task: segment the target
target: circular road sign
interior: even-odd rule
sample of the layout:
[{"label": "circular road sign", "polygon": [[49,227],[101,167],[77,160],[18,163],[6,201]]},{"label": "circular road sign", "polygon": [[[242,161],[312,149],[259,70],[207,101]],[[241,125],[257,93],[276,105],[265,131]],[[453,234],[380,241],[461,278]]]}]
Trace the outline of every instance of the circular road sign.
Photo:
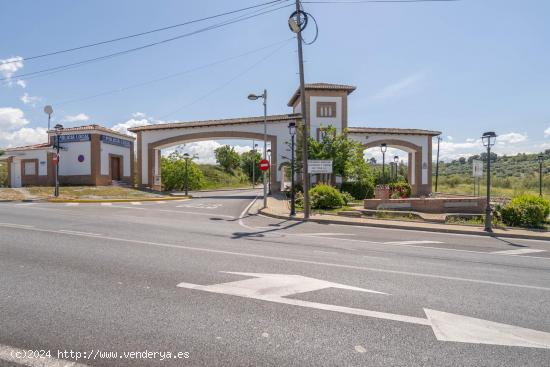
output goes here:
[{"label": "circular road sign", "polygon": [[268,160],[264,159],[259,162],[259,168],[263,171],[265,171],[269,169],[270,165]]}]

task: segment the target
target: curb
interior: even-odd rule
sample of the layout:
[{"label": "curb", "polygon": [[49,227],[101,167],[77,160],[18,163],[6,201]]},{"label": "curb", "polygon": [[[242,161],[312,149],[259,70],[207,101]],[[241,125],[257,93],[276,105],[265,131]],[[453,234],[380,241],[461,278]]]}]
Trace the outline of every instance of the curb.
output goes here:
[{"label": "curb", "polygon": [[[332,224],[347,225],[371,227],[406,230],[431,232],[440,233],[460,234],[465,235],[473,235],[491,237],[513,238],[522,239],[527,239],[547,241],[549,240],[548,236],[530,235],[524,236],[526,235],[499,233],[492,233],[471,231],[458,229],[438,228],[420,228],[418,227],[412,228],[408,226],[380,223],[357,223],[341,220],[309,218],[306,222],[313,222],[321,224]],[[288,216],[275,214],[267,212],[265,209],[260,209],[259,213],[272,218],[297,221],[301,221],[303,222],[306,220],[299,218],[292,218]]]},{"label": "curb", "polygon": [[160,198],[146,198],[138,199],[140,198],[126,199],[45,199],[45,201],[53,203],[115,203],[119,202],[123,203],[128,202],[144,202],[167,201],[182,201],[191,199],[191,195],[187,197],[183,196],[182,197]]},{"label": "curb", "polygon": [[[247,187],[249,188],[244,188],[226,189],[222,189],[202,190],[194,190],[193,192],[199,193],[218,192],[237,191],[255,190],[259,188],[257,188]],[[170,195],[175,197],[179,197],[179,195],[171,193]]]}]

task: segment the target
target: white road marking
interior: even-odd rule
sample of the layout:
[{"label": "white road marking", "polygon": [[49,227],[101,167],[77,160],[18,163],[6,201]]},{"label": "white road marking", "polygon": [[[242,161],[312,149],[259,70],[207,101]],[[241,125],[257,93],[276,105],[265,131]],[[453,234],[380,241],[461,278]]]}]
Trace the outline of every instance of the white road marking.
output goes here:
[{"label": "white road marking", "polygon": [[196,215],[212,217],[222,217],[230,219],[235,219],[235,217],[230,215],[226,215],[213,213],[208,213],[196,212],[177,210],[161,209],[157,209],[157,211],[166,212]]},{"label": "white road marking", "polygon": [[61,229],[60,232],[71,234],[79,235],[96,236],[101,236],[101,234],[95,233],[86,232],[69,230],[65,230]]},{"label": "white road marking", "polygon": [[336,232],[332,233],[304,233],[298,234],[301,236],[354,236],[357,234],[345,233],[339,233]]},{"label": "white road marking", "polygon": [[135,206],[142,205],[142,203],[140,202],[130,202],[131,205],[137,205]]},{"label": "white road marking", "polygon": [[492,252],[492,254],[509,255],[518,255],[532,253],[545,252],[545,250],[528,248],[525,248],[521,249],[509,250]]},{"label": "white road marking", "polygon": [[113,206],[113,208],[119,208],[130,209],[141,210],[145,210],[145,208],[129,206],[115,205],[117,206]]},{"label": "white road marking", "polygon": [[33,202],[29,202],[31,203],[20,203],[14,205],[16,206],[31,206],[37,204]]},{"label": "white road marking", "polygon": [[104,203],[99,204],[102,206],[112,206],[112,203],[108,202]]},{"label": "white road marking", "polygon": [[279,256],[273,256],[231,251],[213,249],[147,241],[107,236],[93,236],[80,234],[61,232],[57,230],[37,228],[30,228],[4,223],[0,223],[0,227],[5,227],[38,232],[89,237],[106,240],[167,248],[219,254],[237,256],[269,260],[315,265],[340,268],[400,275],[413,276],[424,278],[439,279],[480,284],[529,289],[544,291],[550,291],[549,287],[491,281],[433,274],[403,271],[362,266],[335,263],[319,261],[298,259]]},{"label": "white road marking", "polygon": [[443,244],[445,243],[441,241],[421,240],[413,241],[415,240],[411,241],[395,241],[383,242],[383,244],[390,245],[404,245],[423,244]]},{"label": "white road marking", "polygon": [[80,203],[67,203],[64,205],[69,206],[79,206]]},{"label": "white road marking", "polygon": [[85,367],[88,365],[81,364],[76,362],[53,358],[54,357],[34,358],[30,358],[26,357],[28,349],[21,349],[0,344],[0,361],[10,362],[19,365],[31,367]]},{"label": "white road marking", "polygon": [[423,318],[320,303],[286,298],[297,294],[331,288],[351,290],[378,294],[389,295],[382,292],[336,283],[298,275],[230,272],[227,273],[253,277],[245,280],[208,285],[201,285],[186,283],[179,283],[178,287],[220,294],[260,300],[277,303],[348,314],[402,322],[432,327],[437,340],[479,344],[502,345],[550,349],[550,333],[459,315],[428,309],[424,309],[427,318]]},{"label": "white road marking", "polygon": [[358,345],[354,347],[355,351],[359,353],[365,353],[366,351],[367,350],[363,347],[364,346]]}]

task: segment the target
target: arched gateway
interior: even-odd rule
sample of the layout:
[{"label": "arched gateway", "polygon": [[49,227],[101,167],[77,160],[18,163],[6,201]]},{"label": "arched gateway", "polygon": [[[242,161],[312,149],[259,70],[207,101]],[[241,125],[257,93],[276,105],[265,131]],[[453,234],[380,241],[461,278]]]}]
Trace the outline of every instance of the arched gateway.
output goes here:
[{"label": "arched gateway", "polygon": [[[404,150],[409,153],[409,182],[414,196],[431,194],[432,138],[441,132],[415,129],[391,129],[348,127],[348,95],[355,90],[355,86],[322,83],[306,84],[306,93],[307,123],[312,137],[318,137],[320,129],[330,125],[340,131],[347,129],[349,138],[363,143],[366,148],[378,146],[382,143]],[[247,139],[264,140],[264,121],[263,117],[254,117],[161,124],[143,126],[130,129],[137,137],[138,184],[143,187],[149,187],[160,190],[162,181],[160,169],[160,159],[161,149],[184,143],[203,140],[236,139]],[[272,115],[267,117],[267,138],[271,151],[271,174],[270,181],[272,190],[279,190],[282,186],[284,178],[283,170],[275,169],[288,160],[289,122],[298,122],[301,117],[300,94],[298,88],[287,105],[292,108],[292,114],[284,115]]]}]

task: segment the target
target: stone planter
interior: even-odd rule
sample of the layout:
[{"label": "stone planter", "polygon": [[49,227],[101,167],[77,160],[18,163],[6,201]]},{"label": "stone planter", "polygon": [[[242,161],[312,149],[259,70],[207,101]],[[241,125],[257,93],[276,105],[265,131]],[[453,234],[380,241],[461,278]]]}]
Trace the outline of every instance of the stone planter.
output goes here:
[{"label": "stone planter", "polygon": [[380,185],[375,187],[375,191],[374,193],[375,199],[386,200],[390,198],[390,189],[388,186],[382,185]]}]

